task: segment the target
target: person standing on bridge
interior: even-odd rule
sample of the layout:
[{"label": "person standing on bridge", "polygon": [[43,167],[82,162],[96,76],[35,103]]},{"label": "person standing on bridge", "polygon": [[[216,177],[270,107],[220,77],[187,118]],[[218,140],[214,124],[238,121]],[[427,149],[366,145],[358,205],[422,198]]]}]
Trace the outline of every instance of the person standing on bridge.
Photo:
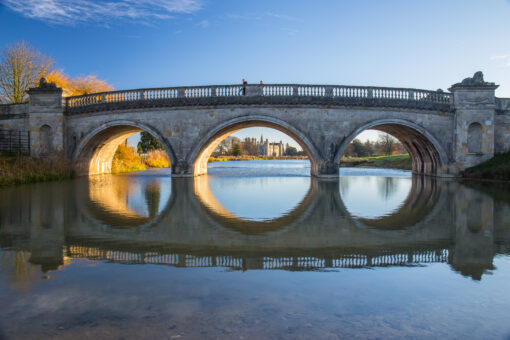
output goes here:
[{"label": "person standing on bridge", "polygon": [[242,80],[242,95],[244,96],[246,95],[247,85],[248,84],[246,79],[244,77]]}]

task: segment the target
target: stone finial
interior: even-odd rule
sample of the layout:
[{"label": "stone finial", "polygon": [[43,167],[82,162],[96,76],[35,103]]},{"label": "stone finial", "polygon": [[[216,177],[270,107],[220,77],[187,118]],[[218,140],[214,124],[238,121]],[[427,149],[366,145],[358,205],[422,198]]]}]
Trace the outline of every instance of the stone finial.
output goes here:
[{"label": "stone finial", "polygon": [[482,72],[478,71],[471,77],[466,78],[459,83],[457,83],[451,86],[450,91],[453,89],[462,88],[478,88],[482,87],[493,88],[495,89],[499,86],[492,82],[488,82],[484,81],[484,77]]}]

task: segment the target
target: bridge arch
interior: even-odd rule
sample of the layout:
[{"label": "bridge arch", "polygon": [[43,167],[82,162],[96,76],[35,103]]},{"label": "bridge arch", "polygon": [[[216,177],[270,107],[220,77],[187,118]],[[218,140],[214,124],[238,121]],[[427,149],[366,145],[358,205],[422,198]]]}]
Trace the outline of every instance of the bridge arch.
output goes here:
[{"label": "bridge arch", "polygon": [[95,174],[110,173],[113,157],[118,146],[127,138],[138,132],[144,131],[149,133],[160,141],[163,145],[171,161],[172,167],[176,166],[177,160],[173,149],[167,139],[162,137],[162,134],[156,129],[147,125],[135,121],[125,120],[118,120],[105,123],[86,134],[78,144],[72,158],[78,174]]},{"label": "bridge arch", "polygon": [[295,140],[307,154],[311,165],[311,175],[314,176],[318,174],[319,158],[319,153],[314,145],[306,135],[290,124],[280,119],[268,116],[258,115],[248,115],[224,121],[215,128],[208,132],[193,149],[188,159],[188,163],[194,176],[207,174],[207,163],[210,156],[222,140],[223,140],[231,134],[239,130],[250,127],[266,127],[278,130],[286,134]]},{"label": "bridge arch", "polygon": [[389,134],[398,139],[404,145],[410,156],[412,161],[412,169],[414,173],[437,175],[446,172],[446,166],[448,163],[448,157],[443,147],[433,135],[425,129],[419,125],[410,121],[402,119],[382,119],[366,123],[360,126],[344,139],[337,151],[335,155],[335,163],[339,164],[342,156],[343,156],[348,145],[362,132],[368,129],[378,130]]}]

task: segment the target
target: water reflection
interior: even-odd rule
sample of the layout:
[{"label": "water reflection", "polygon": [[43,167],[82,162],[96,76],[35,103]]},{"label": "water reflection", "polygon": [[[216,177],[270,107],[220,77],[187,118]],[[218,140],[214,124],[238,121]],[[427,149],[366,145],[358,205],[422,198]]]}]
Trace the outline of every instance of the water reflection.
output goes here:
[{"label": "water reflection", "polygon": [[83,186],[88,186],[89,198],[90,199],[87,203],[88,208],[95,218],[110,226],[124,227],[141,225],[147,223],[158,215],[169,202],[171,191],[171,184],[165,174],[148,171],[143,176],[133,175],[123,175],[113,176],[109,175],[101,176],[93,176],[86,180],[80,181]]},{"label": "water reflection", "polygon": [[[465,338],[502,337],[508,333],[507,313],[510,297],[507,289],[510,271],[510,189],[485,185],[465,185],[450,181],[383,172],[374,180],[368,171],[347,170],[351,175],[336,182],[319,180],[299,175],[300,169],[279,169],[279,176],[272,176],[266,167],[262,173],[253,168],[247,172],[258,177],[213,175],[191,179],[171,179],[166,171],[161,171],[6,188],[0,191],[0,338],[127,338],[283,338],[378,338],[425,337]],[[245,210],[244,203],[261,210],[255,213]]]},{"label": "water reflection", "polygon": [[402,178],[369,176],[362,176],[340,177],[340,190],[346,207],[352,215],[365,218],[375,218],[389,215],[400,208],[411,191],[412,179],[410,175]]},{"label": "water reflection", "polygon": [[[323,268],[359,268],[381,266],[411,266],[432,262],[447,262],[460,273],[479,280],[484,272],[493,269],[492,258],[508,244],[510,229],[506,220],[494,216],[510,215],[508,204],[496,204],[492,197],[457,183],[424,177],[412,177],[377,180],[355,177],[344,178],[339,182],[324,181],[308,178],[304,181],[288,181],[289,189],[299,185],[299,190],[292,189],[289,197],[292,207],[284,204],[281,213],[272,212],[269,219],[261,220],[246,218],[229,210],[229,201],[216,199],[214,180],[206,176],[190,179],[174,179],[149,173],[135,176],[104,176],[88,181],[74,181],[5,189],[0,197],[0,245],[3,249],[2,260],[12,264],[2,264],[2,270],[9,271],[13,282],[32,280],[30,265],[40,265],[43,271],[54,270],[65,264],[67,258],[83,258],[133,264],[163,264],[181,267],[219,266],[245,270],[260,269],[313,270]],[[397,196],[397,207],[377,214],[362,214],[352,207],[353,198],[361,191],[365,193],[366,210],[370,211]],[[248,191],[250,181],[238,187]],[[368,184],[384,195],[375,195]],[[240,193],[234,200],[243,200]],[[132,225],[128,230],[117,228]],[[253,199],[252,191],[245,196]],[[60,192],[53,196],[47,192]]]}]

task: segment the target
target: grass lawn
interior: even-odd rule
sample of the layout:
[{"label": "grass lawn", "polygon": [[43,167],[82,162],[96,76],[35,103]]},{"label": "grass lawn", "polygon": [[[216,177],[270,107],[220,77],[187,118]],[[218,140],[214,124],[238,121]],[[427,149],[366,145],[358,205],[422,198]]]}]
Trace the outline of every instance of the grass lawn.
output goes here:
[{"label": "grass lawn", "polygon": [[408,170],[412,170],[412,164],[410,156],[407,154],[400,155],[383,156],[371,157],[357,157],[347,158],[343,157],[341,161],[341,167],[356,167],[379,168],[391,168]]}]

